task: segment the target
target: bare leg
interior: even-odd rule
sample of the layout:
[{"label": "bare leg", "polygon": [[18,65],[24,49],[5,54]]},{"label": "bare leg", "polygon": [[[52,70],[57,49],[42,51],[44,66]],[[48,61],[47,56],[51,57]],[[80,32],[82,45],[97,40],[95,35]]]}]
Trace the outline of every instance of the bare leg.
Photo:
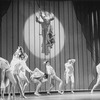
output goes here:
[{"label": "bare leg", "polygon": [[96,83],[93,87],[91,91],[92,94],[93,92],[93,90],[100,84]]},{"label": "bare leg", "polygon": [[73,92],[74,88],[74,83],[72,83],[71,86],[71,92],[74,93],[74,90]]},{"label": "bare leg", "polygon": [[[7,71],[6,74],[11,83],[12,87],[13,92],[12,90],[13,94],[13,97],[15,97],[15,88],[17,83],[15,79],[13,74],[9,71]],[[10,88],[11,88],[11,87],[10,86]]]},{"label": "bare leg", "polygon": [[5,89],[3,88],[1,88],[1,98],[4,99],[4,95]]},{"label": "bare leg", "polygon": [[50,94],[50,91],[55,87],[54,78],[50,76],[50,87],[48,91],[47,90],[47,94],[51,95]]},{"label": "bare leg", "polygon": [[29,83],[25,82],[22,89],[24,93],[25,88],[29,85],[27,84]]},{"label": "bare leg", "polygon": [[26,75],[23,74],[23,77],[21,81],[21,82],[22,89],[23,93],[26,87],[27,85],[28,87],[29,81],[26,76]]},{"label": "bare leg", "polygon": [[61,82],[59,84],[59,88],[58,92],[61,94],[63,94],[62,89],[63,82],[59,77],[55,75],[54,78],[56,81]]},{"label": "bare leg", "polygon": [[50,87],[48,91],[47,92],[48,95],[50,95],[50,91],[54,88],[54,85],[52,84],[50,84]]},{"label": "bare leg", "polygon": [[71,78],[71,92],[74,93],[73,89],[74,91],[74,75],[73,75],[69,78]]},{"label": "bare leg", "polygon": [[100,75],[97,79],[97,81],[95,85],[93,87],[91,91],[92,94],[93,92],[93,90],[99,85],[100,81]]},{"label": "bare leg", "polygon": [[1,98],[4,99],[5,86],[4,81],[5,74],[5,70],[2,70],[1,75]]},{"label": "bare leg", "polygon": [[34,94],[38,96],[41,94],[38,93],[40,88],[42,84],[39,80],[38,82],[38,86],[37,84],[36,90]]},{"label": "bare leg", "polygon": [[15,76],[17,83],[21,96],[21,97],[26,98],[24,95],[23,91],[22,90],[22,89],[19,78],[16,74]]}]

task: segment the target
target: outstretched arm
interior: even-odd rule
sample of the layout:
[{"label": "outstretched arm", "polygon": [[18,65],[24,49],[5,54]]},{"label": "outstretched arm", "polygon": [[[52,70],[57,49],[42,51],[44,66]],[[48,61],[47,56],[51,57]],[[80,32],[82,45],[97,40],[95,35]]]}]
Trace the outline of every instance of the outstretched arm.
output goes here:
[{"label": "outstretched arm", "polygon": [[25,70],[27,70],[30,74],[32,72],[26,64],[25,62],[21,62],[21,64]]},{"label": "outstretched arm", "polygon": [[44,73],[37,68],[36,69],[35,67],[34,72],[38,72],[42,75],[44,75]]}]

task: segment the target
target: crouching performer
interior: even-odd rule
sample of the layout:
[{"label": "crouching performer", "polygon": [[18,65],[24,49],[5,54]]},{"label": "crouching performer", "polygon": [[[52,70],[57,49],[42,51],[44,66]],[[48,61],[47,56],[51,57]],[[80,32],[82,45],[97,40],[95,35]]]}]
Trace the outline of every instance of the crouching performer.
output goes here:
[{"label": "crouching performer", "polygon": [[31,74],[30,78],[33,83],[37,83],[37,85],[36,90],[34,94],[37,96],[40,96],[39,92],[40,86],[41,88],[42,83],[46,82],[48,79],[48,74],[44,73],[37,68],[35,68],[33,72],[33,74]]}]

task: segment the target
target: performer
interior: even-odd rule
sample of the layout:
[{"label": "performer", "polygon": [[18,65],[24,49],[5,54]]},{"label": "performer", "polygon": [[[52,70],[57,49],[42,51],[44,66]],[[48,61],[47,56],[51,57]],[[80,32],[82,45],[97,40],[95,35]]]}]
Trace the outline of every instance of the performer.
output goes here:
[{"label": "performer", "polygon": [[73,67],[76,60],[74,59],[70,59],[66,62],[68,63],[65,63],[65,70],[64,75],[66,82],[67,85],[69,83],[69,79],[71,79],[71,92],[74,93],[73,88],[74,90],[74,68]]},{"label": "performer", "polygon": [[40,86],[41,88],[42,83],[46,82],[48,79],[48,74],[44,73],[37,68],[35,68],[33,72],[33,73],[30,78],[32,82],[37,83],[37,85],[36,90],[34,94],[37,96],[40,96],[39,92]]},{"label": "performer", "polygon": [[[15,97],[15,91],[14,91],[16,86],[16,81],[10,69],[10,65],[9,62],[6,59],[0,57],[0,67],[2,69],[2,72],[1,72],[1,85],[0,88],[1,88],[1,97],[3,99],[4,97],[5,88],[9,85],[9,80],[12,83],[12,88],[13,88],[13,97]],[[10,91],[9,91],[9,96],[10,96]],[[9,89],[10,90],[10,89]]]},{"label": "performer", "polygon": [[50,88],[47,93],[50,94],[51,89],[55,86],[54,82],[55,80],[59,82],[59,88],[58,93],[63,94],[63,91],[60,89],[62,89],[63,81],[56,75],[55,71],[51,65],[50,65],[49,61],[45,61],[44,63],[46,64],[46,69],[47,73],[50,77]]},{"label": "performer", "polygon": [[10,64],[11,66],[11,68],[9,68],[13,71],[12,72],[16,79],[17,83],[18,86],[22,97],[25,98],[26,98],[22,90],[21,84],[20,83],[19,74],[21,66],[23,66],[29,73],[33,73],[32,72],[27,66],[25,62],[25,61],[22,60],[22,56],[24,56],[24,51],[22,47],[20,45],[14,54],[13,57],[13,58]]},{"label": "performer", "polygon": [[[24,66],[20,65],[19,73],[19,77],[21,84],[23,93],[26,87],[27,85],[28,87],[29,81],[26,76],[26,68],[25,70]],[[25,64],[28,58],[28,56],[25,52],[24,54],[21,58],[21,61],[22,59]]]},{"label": "performer", "polygon": [[[52,20],[54,20],[54,16],[53,13],[50,13],[46,11],[44,12],[40,11],[40,18],[36,17],[36,21],[40,23],[42,27],[42,28],[43,42],[42,47],[45,47],[46,46],[48,50],[47,49],[48,54],[50,52],[49,48],[53,48],[52,47],[55,42],[55,41],[52,28],[51,23]],[[42,20],[39,19],[42,18]],[[45,51],[45,48],[44,49]]]},{"label": "performer", "polygon": [[97,80],[96,83],[91,90],[91,93],[93,93],[93,91],[100,83],[100,62],[96,67],[97,76]]}]

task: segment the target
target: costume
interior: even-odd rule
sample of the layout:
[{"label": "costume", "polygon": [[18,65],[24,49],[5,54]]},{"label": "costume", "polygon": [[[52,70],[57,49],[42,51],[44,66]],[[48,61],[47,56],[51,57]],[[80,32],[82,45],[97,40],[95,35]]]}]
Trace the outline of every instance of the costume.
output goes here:
[{"label": "costume", "polygon": [[4,89],[9,85],[9,80],[6,75],[6,71],[10,68],[9,62],[7,60],[0,57],[0,67],[2,71],[1,72],[1,86],[0,87]]},{"label": "costume", "polygon": [[37,68],[35,68],[32,75],[31,74],[30,78],[35,84],[37,81],[43,82],[47,81],[48,76]]},{"label": "costume", "polygon": [[93,93],[93,91],[100,83],[100,63],[96,66],[97,76],[97,80],[95,84],[91,90],[91,93]]}]

